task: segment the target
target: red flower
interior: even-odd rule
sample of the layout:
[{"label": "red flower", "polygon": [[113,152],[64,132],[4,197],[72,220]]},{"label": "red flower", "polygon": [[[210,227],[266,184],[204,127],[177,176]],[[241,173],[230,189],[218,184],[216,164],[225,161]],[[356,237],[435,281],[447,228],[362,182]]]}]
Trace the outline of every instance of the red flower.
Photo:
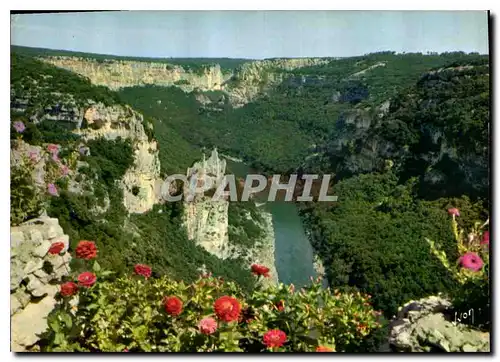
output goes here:
[{"label": "red flower", "polygon": [[449,214],[455,216],[460,216],[460,213],[458,209],[456,208],[449,208],[448,211]]},{"label": "red flower", "polygon": [[241,310],[241,306],[236,298],[228,296],[222,296],[215,301],[214,306],[214,310],[218,318],[226,322],[237,321],[239,317]]},{"label": "red flower", "polygon": [[471,252],[468,252],[462,256],[459,260],[460,264],[465,268],[469,269],[476,272],[480,270],[483,266],[483,262],[481,258],[475,253]]},{"label": "red flower", "polygon": [[282,312],[284,309],[284,302],[285,301],[281,300],[275,304],[275,308],[276,307],[278,311]]},{"label": "red flower", "polygon": [[90,287],[95,283],[97,278],[95,274],[91,272],[82,272],[78,277],[78,281],[80,285],[86,287]]},{"label": "red flower", "polygon": [[59,151],[59,145],[54,144],[50,144],[47,146],[47,150],[52,154],[57,154]]},{"label": "red flower", "polygon": [[97,255],[97,248],[94,242],[90,241],[83,240],[78,243],[78,244],[75,250],[76,256],[79,258],[89,260],[95,258]]},{"label": "red flower", "polygon": [[141,264],[137,264],[136,266],[135,264],[134,270],[136,274],[144,276],[145,278],[149,278],[151,276],[152,270],[148,265]]},{"label": "red flower", "polygon": [[217,329],[217,323],[214,319],[210,317],[206,317],[201,320],[198,325],[200,332],[207,335],[213,334]]},{"label": "red flower", "polygon": [[165,297],[163,300],[163,304],[167,313],[173,316],[175,316],[179,315],[182,311],[183,304],[181,300],[177,297],[176,296],[172,296],[170,297]]},{"label": "red flower", "polygon": [[482,240],[480,244],[482,245],[487,244],[485,245],[489,245],[489,231],[485,231],[483,234],[483,236]]},{"label": "red flower", "polygon": [[125,348],[122,352],[129,352],[129,350]]},{"label": "red flower", "polygon": [[265,333],[263,337],[263,341],[265,345],[269,348],[274,348],[281,347],[286,341],[287,338],[286,333],[280,330],[276,329],[275,330],[271,330]]},{"label": "red flower", "polygon": [[316,348],[316,352],[334,352],[335,350],[329,347],[323,346],[319,346]]},{"label": "red flower", "polygon": [[54,242],[50,247],[48,251],[48,253],[53,254],[51,255],[56,255],[63,251],[64,247],[65,249],[65,244],[62,242]]},{"label": "red flower", "polygon": [[251,268],[252,273],[258,276],[270,277],[269,276],[269,271],[270,269],[262,265],[257,264],[253,264],[252,263]]},{"label": "red flower", "polygon": [[64,297],[72,296],[78,292],[78,287],[76,283],[72,282],[65,282],[67,283],[63,283],[60,287],[60,294]]}]

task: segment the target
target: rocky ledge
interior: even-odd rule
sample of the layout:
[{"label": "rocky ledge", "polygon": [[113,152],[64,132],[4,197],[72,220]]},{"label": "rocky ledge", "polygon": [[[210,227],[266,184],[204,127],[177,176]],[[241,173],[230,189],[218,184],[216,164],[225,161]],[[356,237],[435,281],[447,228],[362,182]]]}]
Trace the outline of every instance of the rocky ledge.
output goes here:
[{"label": "rocky ledge", "polygon": [[402,352],[490,352],[490,337],[489,333],[479,331],[447,319],[444,313],[451,307],[451,303],[447,300],[439,296],[433,296],[416,301],[412,301],[404,305],[399,311],[395,319],[391,321],[388,347],[393,351]]}]

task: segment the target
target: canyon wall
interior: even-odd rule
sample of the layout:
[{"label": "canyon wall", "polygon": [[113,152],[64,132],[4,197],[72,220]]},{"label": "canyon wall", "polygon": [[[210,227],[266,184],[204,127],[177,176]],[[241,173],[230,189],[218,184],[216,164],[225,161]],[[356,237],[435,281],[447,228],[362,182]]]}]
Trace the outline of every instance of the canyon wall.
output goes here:
[{"label": "canyon wall", "polygon": [[[131,140],[134,148],[134,164],[126,172],[121,181],[124,195],[124,205],[130,213],[142,213],[151,209],[155,203],[159,203],[161,182],[160,177],[160,163],[158,155],[158,143],[154,140],[149,140],[144,128],[143,116],[129,107],[120,105],[108,106],[98,103],[87,108],[84,113],[84,119],[90,127],[74,130],[75,133],[81,135],[84,140],[103,138],[110,140],[119,138]],[[134,195],[133,188],[138,187],[138,193]]]},{"label": "canyon wall", "polygon": [[101,61],[88,58],[62,56],[54,57],[40,57],[39,60],[84,76],[90,79],[93,84],[106,86],[114,90],[126,87],[146,85],[171,86],[176,85],[187,91],[191,91],[198,87],[201,90],[220,90],[224,82],[230,78],[231,74],[223,74],[219,65],[208,65],[198,70],[194,71],[175,65],[166,63],[107,60]]},{"label": "canyon wall", "polygon": [[[184,187],[184,223],[186,227],[189,239],[193,240],[199,245],[212,254],[222,259],[241,257],[249,266],[254,263],[262,264],[270,268],[270,277],[262,280],[264,286],[274,285],[278,284],[278,275],[275,267],[274,248],[275,240],[271,214],[261,211],[261,215],[264,221],[258,225],[264,230],[264,238],[255,241],[254,248],[243,248],[234,241],[229,239],[228,233],[229,225],[229,201],[225,199],[215,201],[211,199],[215,191],[223,181],[226,168],[226,161],[219,158],[217,150],[213,150],[209,158],[195,163],[192,167],[187,170],[187,178],[189,182]],[[200,188],[191,200],[187,196],[196,184]],[[204,193],[201,189],[205,182],[211,182],[212,187]]]},{"label": "canyon wall", "polygon": [[218,64],[214,65],[206,65],[195,71],[174,64],[148,62],[109,60],[98,60],[87,58],[57,56],[55,57],[40,57],[39,60],[76,73],[89,78],[92,84],[106,86],[113,90],[127,87],[148,85],[165,86],[176,86],[187,92],[197,89],[203,91],[222,90],[228,95],[230,103],[235,107],[241,107],[289,77],[294,69],[323,64],[327,64],[332,59],[315,58],[270,59],[247,62],[231,72],[223,72]]}]

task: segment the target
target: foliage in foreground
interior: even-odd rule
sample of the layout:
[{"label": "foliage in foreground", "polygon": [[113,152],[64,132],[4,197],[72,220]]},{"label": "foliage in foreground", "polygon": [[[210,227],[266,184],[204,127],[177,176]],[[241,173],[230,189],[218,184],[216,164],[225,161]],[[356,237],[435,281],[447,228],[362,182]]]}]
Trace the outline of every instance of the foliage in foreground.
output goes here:
[{"label": "foliage in foreground", "polygon": [[460,285],[456,292],[452,295],[454,310],[459,315],[467,313],[472,309],[475,314],[473,318],[463,318],[461,322],[470,324],[483,329],[489,329],[491,321],[490,303],[489,266],[489,231],[484,231],[485,227],[489,224],[489,219],[482,226],[480,222],[475,223],[469,233],[465,234],[465,230],[459,227],[456,218],[460,217],[460,211],[456,208],[451,208],[447,211],[452,215],[452,227],[460,257],[455,261],[447,256],[447,254],[441,249],[439,244],[430,239],[426,239],[430,246],[432,252],[450,272]]},{"label": "foliage in foreground", "polygon": [[[40,343],[41,351],[136,352],[266,352],[363,351],[370,347],[370,338],[386,325],[369,303],[370,296],[357,293],[343,294],[323,288],[318,280],[305,290],[295,291],[293,286],[281,285],[264,290],[258,288],[247,294],[236,284],[208,274],[203,274],[194,282],[189,284],[166,277],[151,278],[151,268],[146,265],[135,265],[135,274],[114,279],[111,272],[102,270],[98,263],[93,262],[93,272],[84,272],[77,277],[78,285],[70,280],[61,286],[61,300],[49,318],[49,329]],[[76,249],[76,256],[90,267],[90,259],[96,258],[97,250],[91,242],[82,241]],[[78,294],[78,306],[70,300]]]}]

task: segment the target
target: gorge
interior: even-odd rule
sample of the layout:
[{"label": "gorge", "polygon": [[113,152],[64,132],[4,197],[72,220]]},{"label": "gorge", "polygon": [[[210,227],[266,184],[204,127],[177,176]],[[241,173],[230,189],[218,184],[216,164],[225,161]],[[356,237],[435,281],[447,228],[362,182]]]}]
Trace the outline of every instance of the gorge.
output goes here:
[{"label": "gorge", "polygon": [[[106,318],[107,311],[133,325],[132,338],[113,337],[105,325],[82,323],[79,328],[104,328],[90,334],[110,338],[97,341],[69,340],[68,344],[53,344],[54,333],[36,346],[34,333],[16,337],[16,348],[119,351],[125,348],[151,351],[157,348],[184,350],[175,339],[151,345],[164,332],[154,329],[165,308],[157,298],[160,289],[179,294],[188,313],[212,313],[212,301],[224,294],[237,295],[248,318],[255,312],[267,328],[289,328],[280,322],[281,311],[294,321],[316,316],[325,336],[334,333],[338,351],[378,349],[389,319],[411,319],[410,300],[428,307],[417,319],[423,323],[417,328],[406,321],[392,335],[393,345],[414,350],[487,348],[481,335],[477,346],[467,346],[464,339],[454,344],[448,332],[442,337],[426,333],[435,319],[444,324],[448,307],[460,311],[468,302],[489,311],[487,251],[482,242],[480,252],[485,266],[466,287],[446,265],[455,265],[463,252],[453,230],[464,230],[478,244],[486,231],[478,228],[489,217],[489,66],[487,56],[458,52],[435,54],[380,52],[357,57],[248,60],[151,60],[110,58],[103,55],[61,53],[13,47],[11,64],[11,264],[16,272],[11,277],[12,319],[25,321],[24,310],[44,299],[43,320],[58,297],[55,288],[45,286],[85,272],[94,265],[70,256],[81,240],[92,240],[99,250],[95,272],[112,271],[113,277],[100,279],[94,289],[105,304],[82,303],[79,312]],[[241,179],[251,173],[270,175],[333,174],[332,194],[340,196],[337,203],[309,202],[267,202],[265,195],[255,194],[249,202],[211,202],[205,194],[168,203],[162,197],[166,177],[173,174],[205,175],[216,187],[225,173]],[[42,269],[46,255],[36,248],[54,242],[56,237],[64,239],[64,274],[57,259],[54,275]],[[298,350],[307,350],[319,342],[297,333]],[[152,269],[146,284],[134,270],[138,264]],[[490,328],[487,311],[474,322],[482,331]],[[260,349],[259,342],[250,347],[247,340],[227,349]],[[183,320],[185,330],[192,331],[198,320]],[[251,333],[238,322],[233,332]],[[182,185],[167,186],[172,193],[181,193]],[[323,275],[322,289],[310,281]],[[43,228],[44,222],[58,230],[54,235]],[[142,310],[132,317],[125,314],[127,308]],[[269,272],[250,268],[253,263],[269,268]],[[329,306],[316,305],[318,298],[319,292]],[[427,239],[442,249],[434,254]],[[124,289],[131,298],[115,298]],[[339,318],[345,315],[353,323],[342,324]],[[460,218],[448,213],[460,209]],[[429,297],[444,294],[447,300]],[[150,298],[154,306],[143,304]]]}]

